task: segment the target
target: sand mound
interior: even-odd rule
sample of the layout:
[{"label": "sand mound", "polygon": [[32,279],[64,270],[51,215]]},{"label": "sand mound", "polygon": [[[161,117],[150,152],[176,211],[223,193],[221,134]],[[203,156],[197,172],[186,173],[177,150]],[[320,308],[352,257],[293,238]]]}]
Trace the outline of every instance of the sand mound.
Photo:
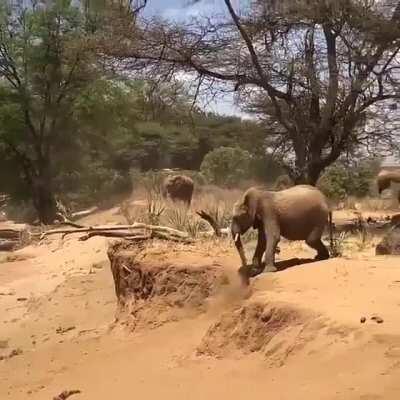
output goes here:
[{"label": "sand mound", "polygon": [[316,322],[316,316],[285,304],[276,304],[272,305],[255,302],[251,302],[231,312],[224,313],[218,321],[209,328],[197,350],[197,355],[206,355],[221,358],[239,353],[246,354],[257,352],[263,353],[272,364],[280,364],[292,353],[303,348],[305,344],[311,341],[320,327]]},{"label": "sand mound", "polygon": [[207,264],[194,265],[182,256],[185,252],[190,252],[190,247],[184,252],[175,254],[176,260],[172,261],[166,257],[152,256],[152,251],[158,246],[156,241],[152,247],[122,242],[111,244],[108,252],[119,306],[117,314],[117,321],[134,329],[141,327],[157,327],[167,322],[176,321],[180,319],[195,316],[205,311],[207,306],[207,299],[215,295],[221,287],[229,284],[229,277],[220,266]]}]

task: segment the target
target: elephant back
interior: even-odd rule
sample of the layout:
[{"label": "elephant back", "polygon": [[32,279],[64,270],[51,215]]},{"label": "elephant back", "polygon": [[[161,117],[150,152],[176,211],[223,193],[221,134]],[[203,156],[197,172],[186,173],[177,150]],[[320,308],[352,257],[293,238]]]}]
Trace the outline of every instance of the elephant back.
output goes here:
[{"label": "elephant back", "polygon": [[173,176],[169,176],[165,178],[163,185],[163,193],[174,201],[182,201],[190,204],[192,197],[194,188],[194,184],[193,180],[189,177],[184,175],[175,175]]}]

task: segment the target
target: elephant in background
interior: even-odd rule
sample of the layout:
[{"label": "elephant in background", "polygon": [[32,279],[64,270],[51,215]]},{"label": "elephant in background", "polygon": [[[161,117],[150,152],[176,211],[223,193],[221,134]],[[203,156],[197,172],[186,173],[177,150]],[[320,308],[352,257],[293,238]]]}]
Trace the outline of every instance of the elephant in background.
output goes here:
[{"label": "elephant in background", "polygon": [[[400,169],[398,170],[384,170],[380,171],[377,177],[377,182],[378,190],[379,194],[380,194],[391,186],[391,183],[400,183]],[[397,195],[398,200],[400,203],[400,190]]]},{"label": "elephant in background", "polygon": [[259,273],[265,270],[273,273],[277,270],[274,264],[275,260],[275,252],[281,236],[289,240],[304,240],[309,246],[317,251],[316,260],[324,260],[329,258],[329,251],[320,239],[328,222],[329,210],[327,199],[316,187],[305,185],[299,185],[284,190],[275,192],[259,190],[253,187],[247,190],[240,201],[235,204],[232,217],[231,231],[244,268],[248,269],[246,258],[240,236],[251,227],[258,230],[258,239],[252,263],[252,267]]},{"label": "elephant in background", "polygon": [[184,175],[177,175],[173,176],[169,176],[164,179],[162,187],[162,192],[164,197],[169,197],[173,201],[181,201],[189,206],[191,202],[194,189],[194,184],[193,180],[189,177]]}]

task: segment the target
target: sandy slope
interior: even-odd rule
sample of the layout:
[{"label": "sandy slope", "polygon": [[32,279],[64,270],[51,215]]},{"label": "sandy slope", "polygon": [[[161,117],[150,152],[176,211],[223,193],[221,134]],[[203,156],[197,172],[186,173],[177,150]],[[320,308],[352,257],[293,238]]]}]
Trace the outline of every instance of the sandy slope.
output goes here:
[{"label": "sandy slope", "polygon": [[[111,329],[116,303],[113,284],[105,252],[107,241],[95,238],[81,244],[70,237],[62,246],[57,239],[42,246],[24,249],[27,260],[0,264],[0,355],[6,355],[19,347],[24,353],[0,362],[0,399],[22,399],[47,400],[66,389],[79,389],[83,392],[76,399],[104,400],[128,398],[199,399],[211,398],[252,399],[340,399],[385,400],[398,399],[400,395],[400,275],[398,258],[373,258],[371,249],[357,257],[303,265],[259,277],[253,281],[253,293],[250,299],[232,295],[232,290],[240,290],[234,283],[218,301],[211,301],[207,313],[195,318],[181,320],[153,330],[136,332],[130,335],[118,328]],[[244,354],[234,343],[238,327],[230,322],[225,326],[221,321],[221,314],[226,310],[228,321],[235,307],[254,303],[270,305],[278,310],[287,308],[308,316],[295,328],[287,326],[256,352]],[[186,261],[207,263],[218,260],[222,268],[233,270],[239,261],[231,249],[220,254],[208,248],[189,255]],[[222,344],[221,358],[197,354],[197,349],[215,322],[224,336],[216,338]],[[281,257],[312,255],[298,247],[283,247]],[[254,331],[243,334],[246,340],[259,340],[262,333],[256,326]],[[369,320],[373,313],[377,313],[385,320],[381,325]],[[165,251],[159,255],[159,260],[169,258]],[[367,318],[366,324],[359,324],[362,316]],[[27,301],[16,301],[25,296]]]}]

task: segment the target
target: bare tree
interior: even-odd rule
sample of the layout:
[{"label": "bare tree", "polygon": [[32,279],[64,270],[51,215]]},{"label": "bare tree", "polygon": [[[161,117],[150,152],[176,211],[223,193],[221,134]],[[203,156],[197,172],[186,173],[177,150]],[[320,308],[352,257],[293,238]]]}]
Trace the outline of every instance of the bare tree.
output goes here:
[{"label": "bare tree", "polygon": [[137,23],[113,25],[111,39],[102,41],[102,50],[110,56],[114,66],[122,67],[132,73],[149,75],[168,80],[174,74],[187,74],[195,85],[195,96],[226,84],[236,91],[249,108],[263,116],[266,127],[271,133],[271,143],[284,161],[284,165],[294,182],[315,184],[322,171],[347,151],[378,137],[391,146],[394,133],[379,129],[365,130],[369,113],[377,113],[385,102],[398,100],[400,33],[400,3],[356,0],[318,0],[288,1],[256,0],[240,13],[234,9],[231,0],[224,0],[227,15],[199,18],[183,23],[158,20],[141,20]]}]

